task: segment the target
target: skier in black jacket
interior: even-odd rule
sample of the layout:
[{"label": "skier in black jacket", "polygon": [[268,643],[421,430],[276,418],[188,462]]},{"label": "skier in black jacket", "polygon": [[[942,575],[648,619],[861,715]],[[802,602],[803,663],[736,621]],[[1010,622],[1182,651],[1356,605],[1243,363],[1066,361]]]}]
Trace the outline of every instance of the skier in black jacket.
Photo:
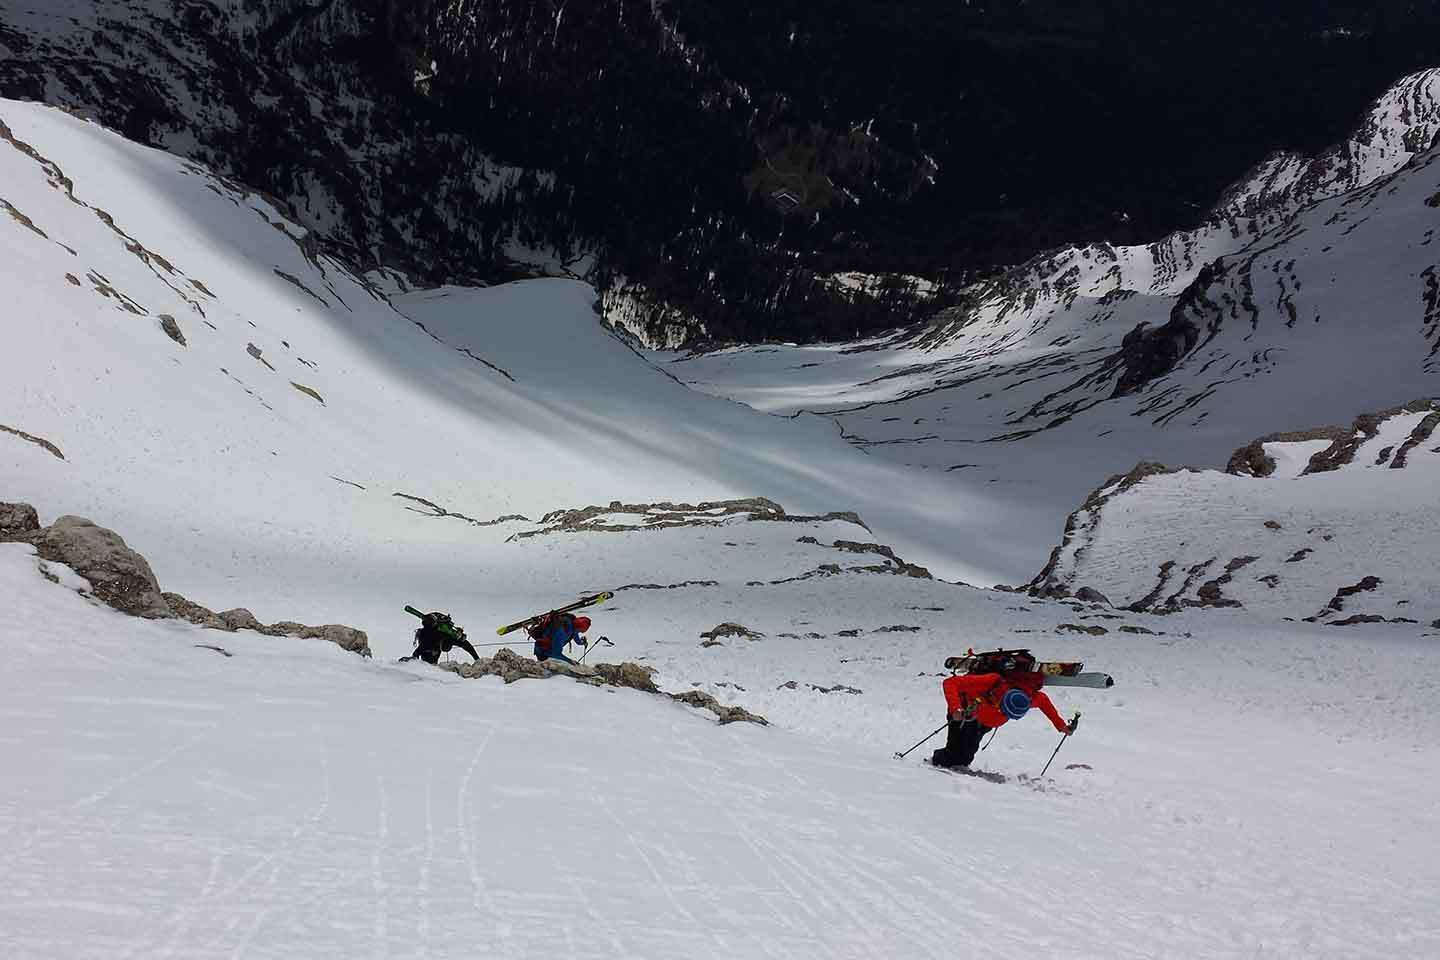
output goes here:
[{"label": "skier in black jacket", "polygon": [[437,612],[433,612],[423,615],[422,625],[415,633],[416,648],[410,656],[401,658],[402,662],[419,658],[430,664],[437,663],[441,654],[457,647],[470,654],[475,661],[479,659],[477,652],[467,640],[463,629],[455,625],[448,614]]}]

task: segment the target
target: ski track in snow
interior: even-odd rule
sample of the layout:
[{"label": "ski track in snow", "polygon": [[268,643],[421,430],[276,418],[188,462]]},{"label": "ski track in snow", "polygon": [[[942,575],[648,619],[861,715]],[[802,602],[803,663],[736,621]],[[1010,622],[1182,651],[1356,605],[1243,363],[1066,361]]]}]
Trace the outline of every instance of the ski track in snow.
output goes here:
[{"label": "ski track in snow", "polygon": [[[1430,907],[1440,890],[1438,811],[1425,785],[1436,758],[1433,720],[1386,730],[1354,723],[1373,706],[1351,697],[1314,720],[1293,707],[1325,686],[1268,665],[1272,702],[1216,701],[1198,671],[1208,660],[1203,646],[1158,649],[1113,691],[1056,691],[1087,714],[1043,790],[949,775],[890,759],[880,740],[896,746],[933,714],[937,680],[876,669],[872,688],[843,705],[816,695],[832,736],[802,735],[804,700],[772,700],[774,727],[719,726],[705,714],[633,692],[586,688],[561,677],[506,686],[494,680],[395,684],[388,669],[323,645],[258,638],[198,679],[192,628],[127,620],[40,579],[26,548],[0,547],[0,586],[20,599],[19,618],[0,621],[0,653],[11,667],[0,683],[9,718],[0,764],[19,773],[0,786],[0,925],[9,956],[281,956],[539,956],[980,957],[1018,948],[1069,957],[1421,956],[1440,946]],[[1057,741],[1046,724],[1028,719],[1006,729],[984,756],[987,768],[1033,775]],[[187,695],[223,709],[227,721],[157,753],[151,742]],[[128,665],[123,677],[88,659],[54,671],[49,630],[77,635]],[[879,718],[872,701],[902,704],[912,691],[930,703],[869,734],[848,717]],[[39,706],[80,693],[113,705],[50,718]],[[118,779],[98,772],[128,762],[147,773],[80,807]],[[1248,631],[1241,624],[1213,631],[1214,651],[1241,649]],[[768,650],[772,681],[814,659]],[[437,796],[456,798],[452,831],[431,816]],[[39,765],[21,759],[36,739],[56,746]],[[974,625],[983,610],[960,607],[949,615]],[[1356,633],[1348,642],[1386,644],[1382,634]],[[956,930],[986,931],[984,943],[957,938]]]}]

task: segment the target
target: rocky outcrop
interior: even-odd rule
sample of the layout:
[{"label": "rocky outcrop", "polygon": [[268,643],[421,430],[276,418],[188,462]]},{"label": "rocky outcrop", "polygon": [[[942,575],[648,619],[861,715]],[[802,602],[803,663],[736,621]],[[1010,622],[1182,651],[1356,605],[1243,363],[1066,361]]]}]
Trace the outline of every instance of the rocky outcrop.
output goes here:
[{"label": "rocky outcrop", "polygon": [[791,515],[779,504],[763,496],[730,500],[701,502],[696,504],[671,502],[631,503],[613,501],[606,505],[593,505],[581,508],[554,510],[542,516],[540,528],[515,533],[508,539],[513,540],[562,533],[599,533],[645,531],[682,527],[710,527],[737,520],[802,523],[837,521],[868,528],[854,512],[840,511],[819,515]]},{"label": "rocky outcrop", "polygon": [[[624,662],[617,664],[602,663],[593,665],[594,673],[590,675],[566,673],[578,682],[590,685],[628,688],[670,699],[714,713],[722,724],[741,721],[769,725],[766,719],[741,707],[721,705],[712,695],[693,690],[677,694],[664,692],[653,681],[654,669],[634,662]],[[558,671],[551,671],[534,660],[516,653],[508,648],[501,648],[495,655],[470,663],[442,662],[439,667],[466,678],[498,676],[507,684],[524,679],[538,679],[557,675]]]},{"label": "rocky outcrop", "polygon": [[[1024,588],[1030,595],[1050,599],[1069,599],[1073,594],[1066,577],[1079,568],[1079,561],[1087,543],[1100,521],[1103,508],[1111,499],[1149,477],[1178,471],[1156,462],[1141,462],[1125,474],[1114,475],[1090,494],[1082,505],[1067,518],[1061,545],[1054,547],[1045,568]],[[1096,591],[1095,596],[1104,597]]]},{"label": "rocky outcrop", "polygon": [[676,694],[666,694],[672,699],[700,709],[705,709],[715,714],[721,725],[736,722],[748,722],[760,725],[768,725],[768,721],[760,715],[754,714],[742,707],[722,705],[712,696],[701,691],[694,690]]},{"label": "rocky outcrop", "polygon": [[[1433,399],[1423,398],[1404,405],[1358,416],[1349,429],[1341,431],[1328,448],[1312,456],[1302,475],[1310,475],[1338,470],[1352,462],[1360,447],[1379,433],[1380,426],[1388,419],[1406,413],[1440,413],[1440,407]],[[1440,415],[1433,420],[1429,416],[1412,433],[1415,444],[1408,443],[1402,447],[1398,465],[1392,461],[1391,468],[1403,468],[1410,450],[1425,439],[1440,421]]]},{"label": "rocky outcrop", "polygon": [[764,638],[765,634],[750,629],[740,624],[731,622],[724,622],[707,631],[702,632],[700,636],[702,640],[701,646],[706,647],[720,645],[722,638],[741,637],[751,641],[757,641]]},{"label": "rocky outcrop", "polygon": [[65,460],[64,455],[56,445],[45,439],[19,429],[0,424],[0,431],[17,437],[40,447],[58,459]]},{"label": "rocky outcrop", "polygon": [[40,529],[37,511],[30,504],[0,502],[0,539],[10,534],[17,538],[21,535],[35,532]]},{"label": "rocky outcrop", "polygon": [[62,516],[40,534],[35,544],[42,559],[65,564],[90,583],[95,597],[123,613],[148,618],[169,618],[175,616],[161,593],[157,579],[144,557],[129,548],[118,534],[87,519],[74,516]]},{"label": "rocky outcrop", "polygon": [[366,632],[343,624],[331,624],[312,626],[293,621],[279,621],[269,625],[261,623],[251,611],[244,608],[235,608],[217,613],[176,593],[165,593],[164,597],[176,615],[200,626],[232,633],[242,630],[251,630],[268,636],[323,640],[335,644],[345,650],[366,657],[371,655]]},{"label": "rocky outcrop", "polygon": [[94,597],[125,614],[153,619],[178,617],[201,627],[227,632],[249,629],[268,635],[324,640],[365,657],[371,656],[366,632],[343,624],[311,626],[291,621],[263,625],[249,610],[238,608],[217,613],[174,592],[162,592],[154,572],[144,557],[129,547],[120,535],[83,517],[62,516],[49,527],[40,526],[36,509],[29,504],[0,502],[0,542],[22,542],[32,544],[43,561],[64,564],[89,583]]},{"label": "rocky outcrop", "polygon": [[[1289,443],[1323,439],[1335,441],[1347,436],[1348,432],[1345,428],[1330,426],[1301,431],[1273,433],[1256,439],[1233,453],[1226,465],[1225,472],[1236,476],[1270,477],[1276,468],[1276,461],[1266,454],[1264,448],[1267,443]],[[1275,521],[1267,521],[1267,527]],[[1278,524],[1271,529],[1280,529]]]}]

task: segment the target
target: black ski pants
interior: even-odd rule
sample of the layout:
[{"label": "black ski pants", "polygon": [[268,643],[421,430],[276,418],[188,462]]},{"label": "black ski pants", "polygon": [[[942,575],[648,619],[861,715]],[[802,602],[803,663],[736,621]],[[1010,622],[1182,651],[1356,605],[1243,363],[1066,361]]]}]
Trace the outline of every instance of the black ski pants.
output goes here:
[{"label": "black ski pants", "polygon": [[412,654],[412,658],[417,657],[428,663],[433,664],[437,663],[442,652],[447,651],[453,647],[463,650],[471,655],[474,660],[479,660],[478,654],[473,646],[465,638],[447,642],[444,638],[440,638],[438,643],[433,639],[421,637],[416,651]]},{"label": "black ski pants", "polygon": [[931,758],[932,764],[943,767],[968,767],[979,748],[982,737],[992,729],[974,719],[958,721],[952,720],[948,724],[946,744],[944,748],[934,751]]}]

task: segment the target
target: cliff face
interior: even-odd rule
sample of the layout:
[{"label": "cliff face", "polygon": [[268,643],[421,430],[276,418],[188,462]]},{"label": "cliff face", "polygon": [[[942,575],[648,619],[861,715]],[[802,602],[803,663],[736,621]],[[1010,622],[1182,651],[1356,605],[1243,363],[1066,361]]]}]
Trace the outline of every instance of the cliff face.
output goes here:
[{"label": "cliff face", "polygon": [[[1267,161],[1198,228],[1147,248],[1138,243],[1193,221],[1232,173],[1278,144],[1307,143],[1352,118],[1361,100],[1416,60],[1396,25],[1429,23],[1429,8],[1393,14],[1359,59],[1345,39],[1318,39],[1305,31],[1331,13],[1284,3],[1287,16],[1254,14],[1254,37],[1225,34],[1233,3],[1201,25],[1215,57],[1177,69],[1162,53],[1188,42],[1194,14],[1116,0],[1068,13],[1064,5],[999,2],[980,7],[924,0],[897,17],[889,5],[856,0],[807,8],[784,3],[741,11],[699,0],[183,0],[57,0],[6,11],[0,27],[0,95],[50,102],[95,118],[131,137],[204,163],[279,198],[305,224],[359,262],[397,267],[422,281],[495,280],[536,273],[581,275],[600,286],[607,311],[652,341],[848,338],[930,317],[965,283],[1053,244],[1086,237],[1110,241],[1008,273],[995,289],[1030,298],[1066,297],[1117,265],[1117,286],[1183,283],[1233,239],[1269,228],[1268,212],[1365,182],[1401,152],[1414,152],[1433,96],[1422,86],[1396,91],[1371,130],[1318,162],[1283,153]],[[872,285],[843,282],[853,273],[878,278]]]},{"label": "cliff face", "polygon": [[414,88],[424,74],[424,36],[432,4],[376,0],[251,0],[222,4],[135,0],[59,0],[10,14],[0,41],[13,55],[0,59],[0,93],[50,102],[97,120],[132,139],[201,161],[278,198],[303,223],[365,265],[388,263],[422,278],[497,278],[508,271],[507,246],[523,234],[534,240],[550,181],[544,174],[496,163],[469,140],[436,120]]}]

